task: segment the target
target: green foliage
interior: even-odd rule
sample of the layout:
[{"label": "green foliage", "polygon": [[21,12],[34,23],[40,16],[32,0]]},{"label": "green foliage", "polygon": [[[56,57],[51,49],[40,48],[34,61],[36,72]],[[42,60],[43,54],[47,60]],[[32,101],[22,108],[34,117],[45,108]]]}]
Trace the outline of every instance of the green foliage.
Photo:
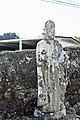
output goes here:
[{"label": "green foliage", "polygon": [[5,33],[2,35],[0,35],[0,40],[4,40],[11,39],[19,39],[19,36],[15,34],[17,33],[13,32],[15,33],[8,32],[10,33]]},{"label": "green foliage", "polygon": [[79,42],[80,42],[80,37],[76,37],[75,35],[75,39]]}]

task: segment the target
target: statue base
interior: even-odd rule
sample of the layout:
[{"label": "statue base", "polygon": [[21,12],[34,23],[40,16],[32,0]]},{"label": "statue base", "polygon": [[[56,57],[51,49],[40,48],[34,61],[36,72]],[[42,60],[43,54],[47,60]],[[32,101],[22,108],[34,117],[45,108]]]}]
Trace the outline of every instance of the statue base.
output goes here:
[{"label": "statue base", "polygon": [[34,114],[35,117],[41,118],[41,120],[53,120],[57,119],[55,120],[62,119],[65,117],[66,117],[66,112],[65,111],[53,112],[42,112],[41,110],[37,109],[35,109]]}]

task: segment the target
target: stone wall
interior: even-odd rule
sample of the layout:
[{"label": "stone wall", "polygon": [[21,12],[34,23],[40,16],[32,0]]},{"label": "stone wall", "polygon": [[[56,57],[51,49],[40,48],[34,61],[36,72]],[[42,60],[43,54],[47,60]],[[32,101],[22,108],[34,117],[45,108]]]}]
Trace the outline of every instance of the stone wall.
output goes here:
[{"label": "stone wall", "polygon": [[[36,61],[36,56],[35,54],[36,50],[22,50],[24,51],[4,52],[0,52],[0,120],[24,120],[22,119],[27,120],[27,117],[25,119],[25,116],[28,116],[28,117],[32,115],[37,103],[37,86]],[[66,99],[69,103],[68,110],[70,107],[74,107],[78,115],[80,115],[80,47],[68,47],[63,49],[68,53],[70,61],[70,65],[68,71],[68,75],[69,83],[68,81],[67,91],[65,95]],[[37,119],[36,117],[35,120]]]},{"label": "stone wall", "polygon": [[20,117],[21,116],[32,115],[35,107],[36,107],[37,101],[36,103],[37,95],[37,86],[36,69],[36,63],[35,50],[23,50],[25,51],[8,52],[1,52],[0,55],[0,120],[6,120],[4,119],[10,120],[14,119],[17,120],[16,116]]},{"label": "stone wall", "polygon": [[64,48],[64,49],[67,53],[69,56],[70,63],[68,71],[68,77],[69,83],[68,81],[67,91],[65,97],[66,95],[66,99],[69,103],[70,104],[69,107],[71,107],[75,108],[77,114],[80,115],[80,47],[66,47],[68,48]]}]

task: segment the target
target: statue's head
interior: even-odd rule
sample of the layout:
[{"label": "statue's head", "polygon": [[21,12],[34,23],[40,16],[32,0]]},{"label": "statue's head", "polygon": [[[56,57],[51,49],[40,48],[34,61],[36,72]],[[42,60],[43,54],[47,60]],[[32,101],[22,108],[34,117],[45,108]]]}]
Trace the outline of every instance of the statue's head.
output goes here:
[{"label": "statue's head", "polygon": [[52,39],[51,40],[53,39],[54,41],[55,33],[55,25],[53,21],[52,20],[48,20],[45,24],[43,31],[43,38],[46,39],[50,39],[48,40]]}]

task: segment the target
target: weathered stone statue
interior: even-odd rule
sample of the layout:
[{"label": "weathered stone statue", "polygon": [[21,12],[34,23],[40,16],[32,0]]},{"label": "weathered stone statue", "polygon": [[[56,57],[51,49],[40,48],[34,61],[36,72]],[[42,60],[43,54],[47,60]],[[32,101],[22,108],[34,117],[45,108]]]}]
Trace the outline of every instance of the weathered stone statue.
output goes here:
[{"label": "weathered stone statue", "polygon": [[37,105],[42,108],[42,113],[47,114],[47,113],[51,115],[52,118],[58,118],[56,119],[66,116],[66,109],[64,104],[64,100],[65,96],[67,82],[66,73],[66,69],[68,66],[68,57],[64,51],[63,50],[61,44],[56,40],[54,40],[55,34],[55,25],[53,21],[50,20],[45,23],[45,26],[43,30],[43,41],[42,39],[39,43],[38,41],[36,52],[37,62],[37,67],[38,85],[38,101]]}]

